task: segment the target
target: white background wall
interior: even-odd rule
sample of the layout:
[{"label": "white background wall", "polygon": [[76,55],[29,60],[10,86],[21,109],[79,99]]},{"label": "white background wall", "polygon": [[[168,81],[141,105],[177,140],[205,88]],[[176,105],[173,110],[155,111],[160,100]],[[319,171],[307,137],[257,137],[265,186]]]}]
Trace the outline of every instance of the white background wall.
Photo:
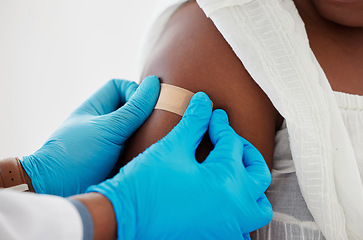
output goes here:
[{"label": "white background wall", "polygon": [[59,126],[72,110],[108,80],[112,78],[123,78],[138,81],[137,65],[138,49],[141,39],[146,27],[152,16],[153,1],[141,0],[126,1],[114,0],[0,0],[0,152],[0,158],[12,156],[20,156],[30,154],[40,148],[49,135]]}]

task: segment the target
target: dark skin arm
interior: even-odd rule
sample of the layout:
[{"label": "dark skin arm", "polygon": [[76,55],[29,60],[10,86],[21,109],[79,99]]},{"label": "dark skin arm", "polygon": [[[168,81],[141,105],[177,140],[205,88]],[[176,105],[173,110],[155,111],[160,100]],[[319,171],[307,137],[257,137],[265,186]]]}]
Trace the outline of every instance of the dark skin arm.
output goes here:
[{"label": "dark skin arm", "polygon": [[[152,52],[145,67],[144,76],[151,75],[157,75],[162,82],[185,88],[193,92],[203,91],[208,94],[214,104],[214,108],[220,108],[225,110],[229,117],[231,125],[237,133],[251,142],[263,155],[267,163],[271,168],[274,148],[274,140],[276,129],[281,125],[282,119],[266,95],[253,80],[226,41],[216,28],[211,20],[207,18],[195,2],[188,2],[178,9],[176,13],[171,17]],[[123,158],[125,163],[142,152],[153,143],[162,138],[180,121],[181,117],[175,114],[161,110],[155,110],[144,124],[133,136],[128,143]],[[202,161],[212,148],[211,144],[205,138],[198,150],[196,155],[198,160]]]},{"label": "dark skin arm", "polygon": [[107,240],[116,239],[117,233],[117,225],[115,213],[112,205],[110,201],[104,195],[94,192],[78,195],[71,197],[81,202],[86,206],[90,213],[92,218],[94,230],[94,234],[93,239],[96,240]]}]

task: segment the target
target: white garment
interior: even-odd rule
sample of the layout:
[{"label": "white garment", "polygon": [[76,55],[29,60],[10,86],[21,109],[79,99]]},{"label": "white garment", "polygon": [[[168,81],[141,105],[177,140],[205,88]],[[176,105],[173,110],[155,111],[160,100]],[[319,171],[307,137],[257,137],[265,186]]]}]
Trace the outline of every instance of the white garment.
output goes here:
[{"label": "white garment", "polygon": [[230,1],[230,7],[224,3],[219,5],[217,0],[200,0],[199,3],[209,16],[240,59],[249,73],[269,97],[275,107],[286,120],[288,130],[290,138],[290,144],[298,181],[304,199],[319,228],[323,233],[326,239],[363,239],[363,187],[352,145],[342,119],[332,90],[324,73],[310,48],[304,25],[293,2],[289,0],[268,0]]},{"label": "white garment", "polygon": [[[255,235],[256,240],[276,239],[283,240],[292,239],[319,240],[324,238],[308,209],[301,193],[297,178],[290,148],[288,132],[284,121],[280,130],[276,132],[275,141],[274,162],[271,170],[272,178],[272,182],[266,194],[272,205],[274,210],[274,217],[270,224],[258,230]],[[360,96],[337,92],[334,94],[341,112],[345,125],[350,137],[358,163],[360,174],[363,177],[363,96]]]},{"label": "white garment", "polygon": [[[310,48],[304,25],[292,0],[196,0],[202,9],[212,20],[252,77],[269,97],[275,107],[286,120],[297,179],[304,199],[308,208],[316,222],[317,226],[328,240],[363,239],[363,187],[353,147],[339,111],[333,92],[325,75]],[[160,9],[160,15],[150,29],[149,37],[145,38],[145,42],[141,64],[143,66],[160,33],[171,15],[183,1],[173,0],[163,0]]]},{"label": "white garment", "polygon": [[0,190],[0,239],[13,240],[22,240],[27,239],[31,240],[52,239],[56,240],[83,239],[83,226],[81,218],[77,210],[72,203],[61,197],[46,195],[38,195],[31,193],[24,193],[7,190]]}]

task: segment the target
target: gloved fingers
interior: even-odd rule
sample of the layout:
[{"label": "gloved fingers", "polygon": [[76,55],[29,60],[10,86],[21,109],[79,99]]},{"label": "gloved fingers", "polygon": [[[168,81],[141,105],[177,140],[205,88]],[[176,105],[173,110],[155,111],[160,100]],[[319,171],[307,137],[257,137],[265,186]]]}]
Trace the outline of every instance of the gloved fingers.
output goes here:
[{"label": "gloved fingers", "polygon": [[259,217],[259,221],[260,219],[259,225],[256,229],[260,228],[266,225],[272,220],[273,216],[273,210],[271,205],[265,194],[262,194],[260,198],[257,201],[258,206],[259,204],[259,213],[260,211]]},{"label": "gloved fingers", "polygon": [[209,123],[212,113],[212,105],[211,101],[207,95],[202,92],[197,92],[192,98],[181,120],[167,136],[162,140],[173,145],[184,147],[183,151],[187,151],[187,153],[193,154],[193,159],[195,159],[195,151],[203,137],[208,128]]},{"label": "gloved fingers", "polygon": [[128,138],[133,134],[135,130],[139,128],[149,116],[153,110],[158,98],[160,89],[160,84],[159,79],[155,76],[151,76],[146,78],[145,78],[137,89],[133,94],[131,91],[125,95],[126,101],[128,97],[130,99],[123,106],[116,110],[102,117],[105,122],[106,120],[105,126],[115,134],[124,138]]},{"label": "gloved fingers", "polygon": [[267,165],[263,157],[259,151],[250,143],[245,139],[241,138],[244,144],[243,163],[248,174],[255,184],[253,188],[253,193],[256,198],[260,196],[261,194],[265,192],[271,183],[271,175]]},{"label": "gloved fingers", "polygon": [[227,115],[225,111],[220,109],[216,109],[218,110],[213,111],[212,117],[209,126],[209,135],[214,146],[214,149],[210,153],[204,162],[204,164],[213,163],[211,162],[231,165],[231,162],[238,165],[242,167],[243,144],[240,139],[239,135],[235,132],[229,124]]},{"label": "gloved fingers", "polygon": [[107,114],[114,111],[124,104],[129,96],[136,90],[138,86],[135,82],[128,81],[126,80],[114,79],[109,81],[81,105],[74,113],[86,113],[91,114],[96,116],[101,115]]},{"label": "gloved fingers", "polygon": [[249,202],[243,201],[240,202],[240,207],[239,209],[243,212],[237,216],[248,216],[248,224],[246,224],[246,217],[242,217],[238,219],[241,228],[243,233],[249,233],[261,228],[269,223],[272,219],[272,207],[264,193],[257,199],[253,202]]},{"label": "gloved fingers", "polygon": [[244,240],[251,240],[250,235],[249,233],[245,233],[247,234],[243,234],[243,236]]}]

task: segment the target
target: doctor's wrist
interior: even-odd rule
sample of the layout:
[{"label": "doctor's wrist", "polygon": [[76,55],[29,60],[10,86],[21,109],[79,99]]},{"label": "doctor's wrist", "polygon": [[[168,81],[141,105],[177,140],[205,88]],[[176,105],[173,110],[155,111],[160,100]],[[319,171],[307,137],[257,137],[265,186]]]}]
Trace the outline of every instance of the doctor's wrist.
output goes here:
[{"label": "doctor's wrist", "polygon": [[78,201],[86,207],[92,219],[93,233],[93,239],[96,240],[100,239],[105,240],[112,239],[116,239],[117,233],[117,226],[115,214],[112,204],[105,196],[99,193],[93,192],[77,195],[70,197],[70,198]]},{"label": "doctor's wrist", "polygon": [[77,210],[82,221],[83,227],[83,240],[90,240],[94,239],[93,234],[94,236],[94,230],[92,217],[89,211],[85,205],[79,201],[74,198],[68,198],[68,199],[73,205]]}]

